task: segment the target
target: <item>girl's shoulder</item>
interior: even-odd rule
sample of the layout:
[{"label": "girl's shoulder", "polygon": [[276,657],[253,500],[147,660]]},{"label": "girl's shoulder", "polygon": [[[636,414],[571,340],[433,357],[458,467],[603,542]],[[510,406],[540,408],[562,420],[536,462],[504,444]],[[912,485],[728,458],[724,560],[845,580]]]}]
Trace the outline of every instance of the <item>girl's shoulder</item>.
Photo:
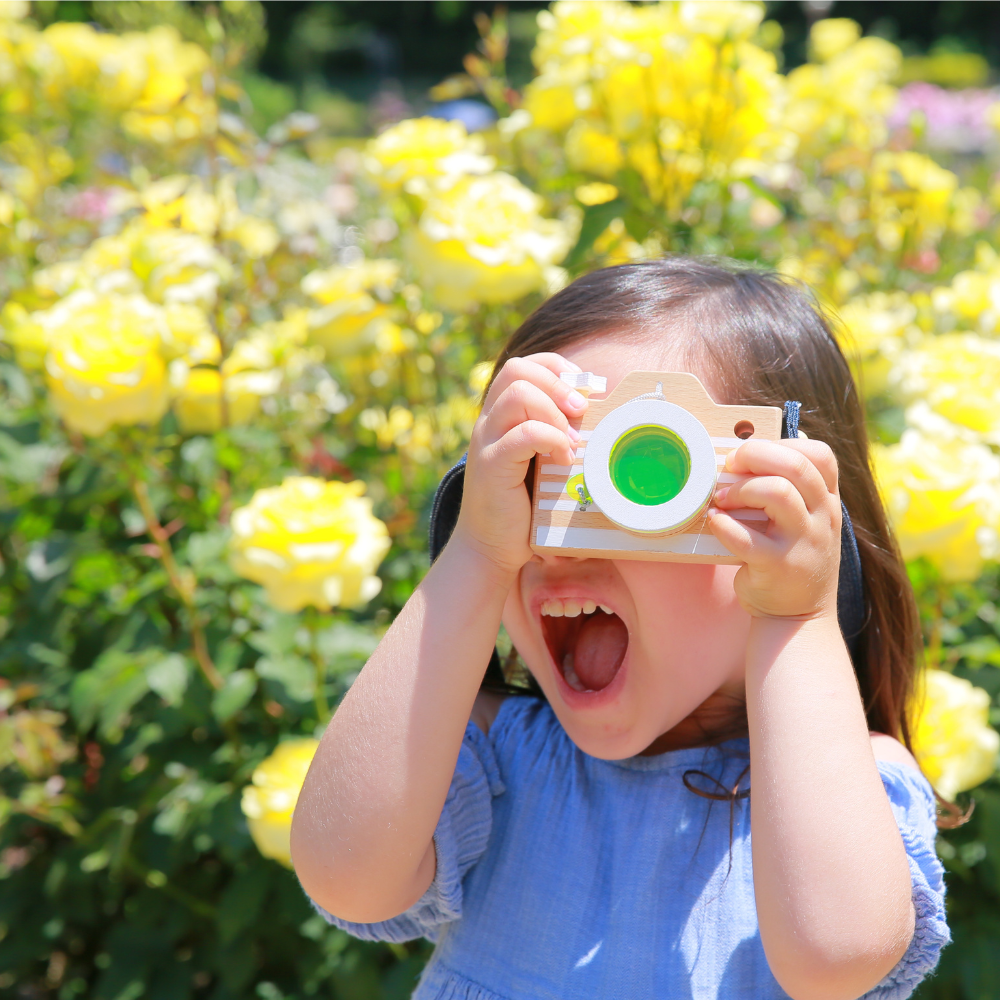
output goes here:
[{"label": "girl's shoulder", "polygon": [[482,691],[476,697],[470,719],[470,730],[476,728],[476,745],[487,744],[499,758],[514,757],[525,760],[546,753],[572,754],[575,748],[545,699],[530,695],[504,695]]},{"label": "girl's shoulder", "polygon": [[919,773],[921,768],[909,750],[898,740],[886,734],[871,731],[870,736],[872,748],[876,761],[887,761],[911,768]]}]

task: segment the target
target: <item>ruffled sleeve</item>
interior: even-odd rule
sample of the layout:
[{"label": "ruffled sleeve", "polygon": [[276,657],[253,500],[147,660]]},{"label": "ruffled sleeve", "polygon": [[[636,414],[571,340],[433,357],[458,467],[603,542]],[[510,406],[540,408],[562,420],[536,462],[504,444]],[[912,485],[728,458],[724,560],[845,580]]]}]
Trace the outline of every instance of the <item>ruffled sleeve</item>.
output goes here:
[{"label": "ruffled sleeve", "polygon": [[936,803],[931,787],[924,777],[911,767],[892,762],[878,761],[878,767],[900,830],[908,859],[912,885],[912,899],[916,915],[914,935],[906,952],[896,966],[866,997],[875,1000],[905,1000],[936,966],[942,949],[951,940],[945,914],[943,868],[935,851],[936,827]]},{"label": "ruffled sleeve", "polygon": [[494,751],[489,738],[471,721],[467,727],[450,787],[434,836],[437,874],[424,896],[405,912],[389,920],[371,924],[359,924],[342,920],[313,903],[318,912],[331,923],[360,939],[399,943],[424,937],[436,941],[443,926],[459,918],[462,913],[462,880],[485,852],[492,825],[492,799],[504,791]]}]

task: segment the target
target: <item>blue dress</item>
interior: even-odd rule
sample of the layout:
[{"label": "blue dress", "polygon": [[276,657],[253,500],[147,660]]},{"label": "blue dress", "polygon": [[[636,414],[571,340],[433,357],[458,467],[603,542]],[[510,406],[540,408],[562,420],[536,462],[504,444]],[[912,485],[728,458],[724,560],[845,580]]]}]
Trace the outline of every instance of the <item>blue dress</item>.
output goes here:
[{"label": "blue dress", "polygon": [[[760,939],[753,890],[750,839],[750,800],[712,801],[689,792],[682,777],[708,791],[735,785],[749,760],[748,740],[616,761],[591,758],[572,743],[546,702],[514,696],[503,703],[487,736],[470,722],[435,837],[438,873],[424,897],[399,917],[377,924],[351,924],[320,910],[330,921],[362,939],[398,942],[425,937],[438,944],[413,996],[415,1000],[769,1000],[787,997],[770,972]],[[908,950],[893,971],[866,997],[903,1000],[935,965],[949,935],[944,912],[942,869],[935,853],[934,799],[927,781],[910,767],[880,761],[878,766],[910,860],[917,929]]]}]

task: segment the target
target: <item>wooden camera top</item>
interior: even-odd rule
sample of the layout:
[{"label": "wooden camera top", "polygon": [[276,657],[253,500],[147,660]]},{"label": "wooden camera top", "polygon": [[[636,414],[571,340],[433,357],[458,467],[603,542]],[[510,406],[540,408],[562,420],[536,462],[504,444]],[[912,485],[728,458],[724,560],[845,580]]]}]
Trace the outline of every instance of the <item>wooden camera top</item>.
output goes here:
[{"label": "wooden camera top", "polygon": [[[737,564],[742,561],[725,549],[706,526],[706,516],[717,486],[735,481],[736,477],[721,470],[729,453],[749,439],[780,440],[782,412],[779,407],[721,405],[714,402],[696,376],[682,372],[630,372],[606,399],[592,400],[580,424],[581,441],[573,467],[554,465],[546,455],[537,457],[532,500],[531,547],[535,552],[603,558]],[[560,378],[581,392],[604,393],[607,380],[590,373],[563,373]],[[733,518],[767,523],[763,510],[744,509],[728,511]]]}]

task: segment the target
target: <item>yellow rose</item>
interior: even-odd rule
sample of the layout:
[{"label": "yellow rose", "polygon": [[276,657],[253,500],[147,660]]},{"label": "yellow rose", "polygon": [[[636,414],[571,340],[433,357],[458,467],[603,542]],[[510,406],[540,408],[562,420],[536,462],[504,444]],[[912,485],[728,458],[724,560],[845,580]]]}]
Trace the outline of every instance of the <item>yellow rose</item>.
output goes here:
[{"label": "yellow rose", "polygon": [[958,793],[978,786],[994,773],[1000,748],[1000,735],[988,725],[990,702],[989,694],[966,680],[940,670],[926,668],[920,676],[914,714],[912,739],[915,755],[929,781],[944,799],[953,800]]},{"label": "yellow rose", "polygon": [[0,318],[0,339],[11,346],[14,351],[17,362],[24,370],[39,370],[43,369],[48,340],[45,328],[18,303],[9,302],[4,305]]},{"label": "yellow rose", "polygon": [[446,308],[457,311],[472,308],[481,303],[506,303],[545,286],[545,269],[561,261],[572,245],[576,233],[568,222],[541,217],[541,199],[509,174],[497,173],[484,177],[465,177],[448,190],[437,193],[428,203],[415,232],[411,233],[407,250],[429,293]]},{"label": "yellow rose", "polygon": [[331,606],[358,607],[378,594],[382,581],[373,574],[391,545],[385,524],[371,514],[371,501],[361,496],[365,488],[363,483],[326,482],[310,477],[288,477],[281,486],[256,491],[249,505],[232,512],[231,564],[237,573],[265,587],[270,603],[282,611],[297,611],[310,605],[327,611]]},{"label": "yellow rose", "polygon": [[[211,434],[223,427],[222,408],[223,376],[216,369],[196,368],[187,373],[182,385],[175,393],[173,408],[182,432],[189,434]],[[225,379],[225,392],[228,426],[247,424],[259,411],[260,394],[251,391],[246,382],[246,376],[236,375]]]},{"label": "yellow rose", "polygon": [[232,267],[206,238],[198,235],[174,229],[136,226],[135,247],[131,263],[134,271],[144,283],[149,298],[156,302],[194,304],[210,309],[215,303],[219,286],[231,276]]},{"label": "yellow rose", "polygon": [[918,404],[906,412],[911,425],[897,445],[873,447],[874,465],[881,492],[906,560],[925,555],[949,581],[974,580],[982,570],[984,560],[999,555],[997,530],[1000,525],[1000,460],[985,446],[978,443],[940,417],[931,413],[925,404]]},{"label": "yellow rose", "polygon": [[941,167],[928,157],[912,151],[883,151],[875,155],[870,177],[871,191],[871,215],[878,239],[885,249],[894,251],[900,248],[904,232],[909,232],[918,245],[938,240],[949,221],[952,198],[958,186],[958,178],[954,173]]},{"label": "yellow rose", "polygon": [[166,410],[168,400],[166,367],[160,350],[165,326],[162,312],[140,296],[99,295],[79,290],[43,314],[35,314],[46,330],[48,349],[45,365],[47,382],[55,408],[69,428],[91,436],[101,435],[114,424],[127,425],[158,422]]},{"label": "yellow rose", "polygon": [[280,242],[280,235],[273,225],[269,221],[246,215],[240,218],[234,225],[226,230],[225,235],[239,244],[247,255],[254,259],[269,257],[277,248]]},{"label": "yellow rose", "polygon": [[530,114],[534,126],[556,132],[563,131],[571,125],[580,113],[575,100],[575,88],[570,85],[562,83],[551,83],[540,77],[529,83],[525,90],[524,107]]},{"label": "yellow rose", "polygon": [[905,352],[900,356],[893,373],[893,382],[906,398],[924,400],[936,411],[954,423],[982,434],[989,443],[1000,444],[1000,343],[970,334],[948,334],[936,337],[928,337],[918,349]]},{"label": "yellow rose", "polygon": [[591,173],[601,177],[610,178],[624,165],[625,159],[619,141],[613,136],[601,131],[585,121],[579,121],[569,131],[566,137],[566,152],[569,162],[573,169]]},{"label": "yellow rose", "polygon": [[811,56],[816,62],[826,62],[843,52],[859,40],[861,33],[859,23],[847,18],[830,18],[817,21],[810,30],[809,45]]},{"label": "yellow rose", "polygon": [[301,289],[323,305],[309,315],[309,335],[311,340],[321,346],[332,356],[356,349],[362,339],[372,336],[393,313],[387,302],[391,297],[393,288],[399,276],[399,264],[390,260],[364,260],[355,267],[335,267],[310,273],[302,280]]},{"label": "yellow rose", "polygon": [[254,771],[251,784],[243,789],[241,805],[252,839],[262,855],[278,861],[287,867],[291,868],[290,833],[293,812],[308,770],[319,744],[318,740],[306,738],[284,740]]},{"label": "yellow rose", "polygon": [[618,188],[611,184],[597,181],[578,186],[574,191],[574,195],[580,203],[586,206],[594,206],[607,203],[617,198],[619,194]]},{"label": "yellow rose", "polygon": [[428,181],[448,181],[465,174],[482,174],[494,169],[494,158],[483,155],[483,139],[479,136],[469,136],[463,124],[430,117],[404,120],[387,129],[368,143],[365,163],[370,174],[386,189],[406,188],[424,193]]},{"label": "yellow rose", "polygon": [[[887,140],[886,118],[896,100],[896,89],[889,83],[897,76],[903,57],[897,47],[881,38],[866,37],[831,56],[822,64],[811,63],[793,69],[786,78],[788,101],[785,117],[786,125],[800,138],[799,162],[819,161],[832,151],[851,147],[868,150],[879,147]],[[831,31],[829,39],[822,36],[828,29],[819,29],[820,48],[828,44],[828,52],[846,37],[846,31]]]},{"label": "yellow rose", "polygon": [[751,37],[757,30],[764,15],[764,4],[745,0],[681,0],[679,7],[680,22],[689,31],[707,36],[717,42],[725,40],[744,39]]},{"label": "yellow rose", "polygon": [[839,311],[839,332],[842,347],[855,368],[861,375],[865,395],[872,396],[884,391],[887,386],[894,362],[903,349],[907,339],[920,336],[920,329],[914,325],[918,310],[904,291],[891,292],[877,292],[851,299]]}]

